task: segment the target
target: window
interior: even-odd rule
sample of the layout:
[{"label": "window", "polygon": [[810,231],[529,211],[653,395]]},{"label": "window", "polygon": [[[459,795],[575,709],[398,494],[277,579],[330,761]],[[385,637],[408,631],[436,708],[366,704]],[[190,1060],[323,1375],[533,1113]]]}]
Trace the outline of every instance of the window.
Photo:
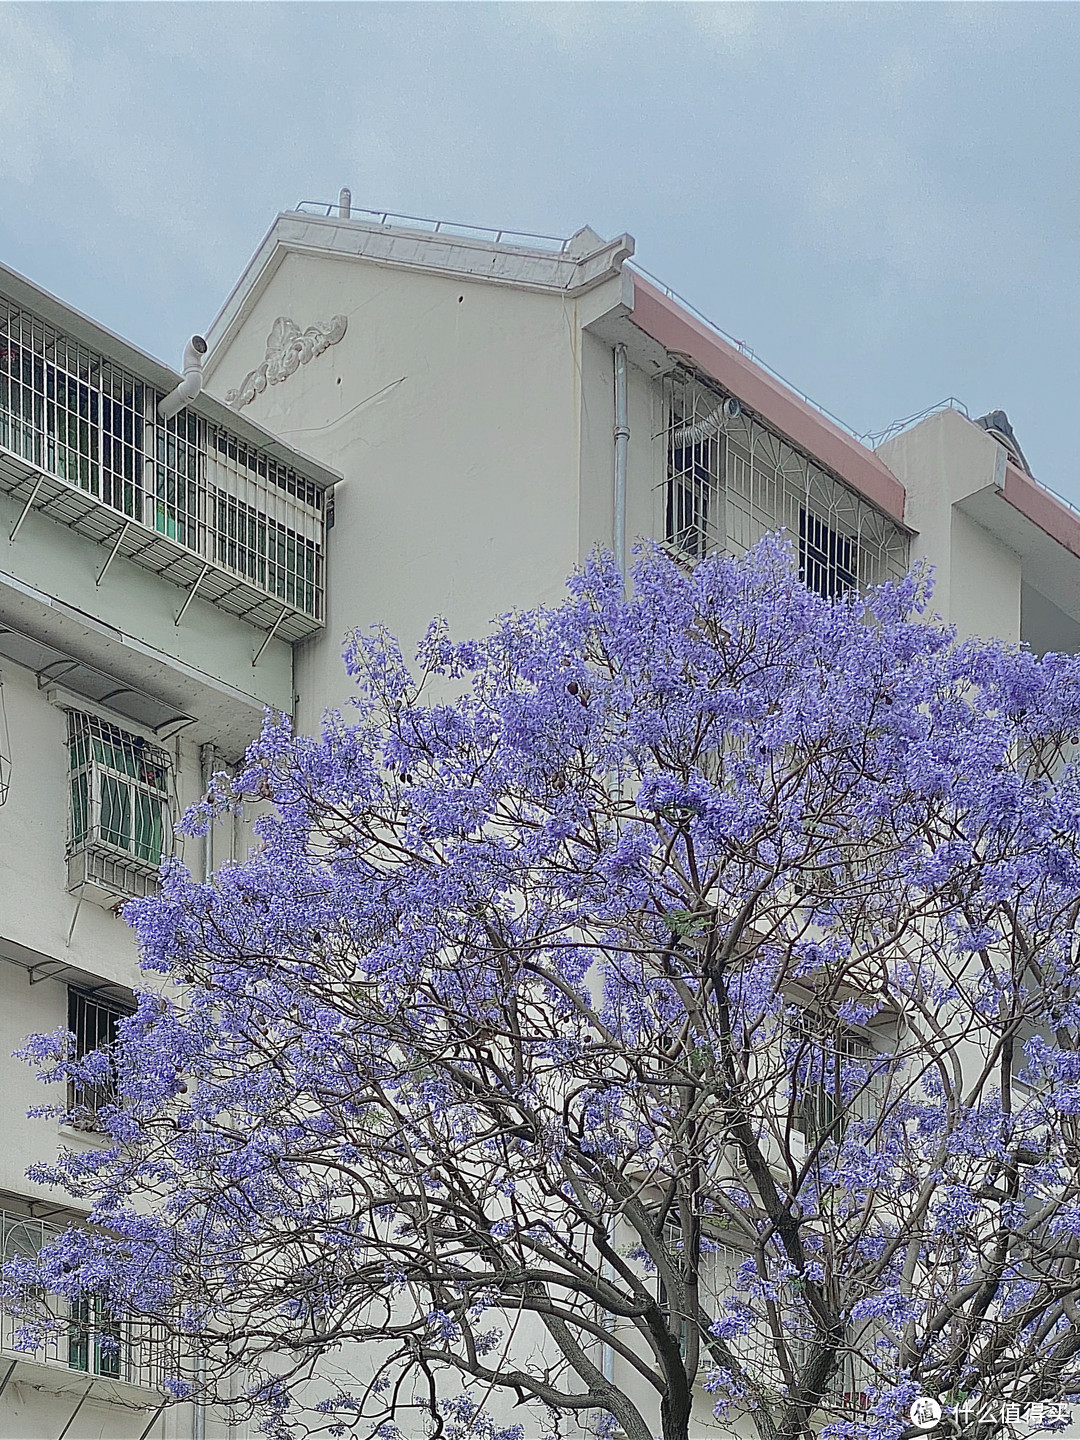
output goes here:
[{"label": "window", "polygon": [[808,588],[825,598],[833,599],[857,586],[857,546],[855,540],[830,527],[826,522],[804,507],[799,508],[799,575]]},{"label": "window", "polygon": [[216,489],[215,496],[216,559],[223,565],[245,576],[267,592],[312,614],[316,614],[317,598],[321,592],[320,555],[315,543],[223,490]]},{"label": "window", "polygon": [[672,436],[669,453],[665,533],[667,541],[695,560],[703,558],[709,551],[721,545],[724,531],[722,509],[722,437],[718,435],[690,443],[679,443],[680,431],[676,429]]},{"label": "window", "polygon": [[793,1127],[811,1147],[828,1138],[839,1143],[849,1119],[869,1119],[872,1113],[871,1064],[875,1051],[867,1041],[849,1032],[827,1031],[820,1017],[804,1012],[796,1026],[793,1083],[794,1094]]},{"label": "window", "polygon": [[183,410],[167,422],[156,426],[155,493],[152,524],[158,532],[193,550],[199,551],[200,496],[202,491],[202,466],[203,456],[198,417],[189,410]]},{"label": "window", "polygon": [[72,1305],[68,1331],[68,1364],[71,1369],[111,1378],[122,1378],[125,1347],[122,1322],[110,1315],[103,1301],[98,1297],[77,1299]]},{"label": "window", "polygon": [[[49,1316],[56,1324],[40,1337],[36,1350],[22,1353],[37,1363],[160,1389],[166,1374],[176,1372],[178,1357],[161,1324],[131,1315],[117,1316],[101,1298],[83,1298],[70,1303],[43,1289],[23,1291],[17,1304],[0,1312],[0,1349],[14,1355],[17,1332],[29,1318]],[[0,1260],[35,1260],[41,1248],[59,1236],[65,1226],[37,1219],[29,1215],[0,1211]]]},{"label": "window", "polygon": [[144,387],[120,372],[102,376],[101,417],[101,441],[102,495],[104,502],[123,514],[138,521],[144,519],[143,476],[143,428]]},{"label": "window", "polygon": [[[120,1020],[133,1013],[132,1007],[98,997],[74,988],[68,988],[68,1028],[75,1040],[74,1059],[81,1059],[99,1051],[111,1060],[116,1048]],[[117,1100],[115,1080],[111,1077],[91,1085],[78,1085],[73,1081],[69,1083],[68,1108],[77,1128],[91,1130],[99,1129],[99,1113]]]},{"label": "window", "polygon": [[69,744],[71,823],[69,855],[86,850],[104,851],[132,865],[156,872],[168,851],[171,838],[169,791],[170,770],[168,754],[140,738],[94,716],[73,712],[69,715]]}]

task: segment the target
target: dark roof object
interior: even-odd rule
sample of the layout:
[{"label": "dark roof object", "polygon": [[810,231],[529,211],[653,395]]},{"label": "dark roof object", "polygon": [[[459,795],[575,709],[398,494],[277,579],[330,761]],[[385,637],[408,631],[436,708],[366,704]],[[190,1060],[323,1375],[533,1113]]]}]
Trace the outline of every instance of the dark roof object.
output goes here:
[{"label": "dark roof object", "polygon": [[976,418],[973,422],[985,430],[1001,443],[1025,473],[1032,477],[1032,472],[1016,437],[1006,412],[998,409]]}]

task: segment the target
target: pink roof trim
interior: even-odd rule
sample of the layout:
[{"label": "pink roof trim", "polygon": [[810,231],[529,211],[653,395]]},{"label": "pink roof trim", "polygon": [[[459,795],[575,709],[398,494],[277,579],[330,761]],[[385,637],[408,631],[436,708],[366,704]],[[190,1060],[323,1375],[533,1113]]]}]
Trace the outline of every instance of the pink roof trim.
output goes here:
[{"label": "pink roof trim", "polygon": [[637,273],[633,274],[634,300],[630,321],[667,349],[688,356],[695,364],[794,443],[820,461],[871,502],[897,520],[903,521],[906,495],[902,484],[876,455],[806,403]]},{"label": "pink roof trim", "polygon": [[1006,465],[1002,497],[1026,518],[1075,557],[1080,558],[1080,517],[1064,503],[1009,461]]}]

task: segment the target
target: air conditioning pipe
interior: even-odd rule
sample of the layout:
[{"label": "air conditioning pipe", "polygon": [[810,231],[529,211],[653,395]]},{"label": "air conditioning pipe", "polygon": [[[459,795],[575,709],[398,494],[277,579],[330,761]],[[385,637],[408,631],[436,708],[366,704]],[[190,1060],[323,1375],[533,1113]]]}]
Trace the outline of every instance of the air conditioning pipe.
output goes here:
[{"label": "air conditioning pipe", "polygon": [[183,379],[175,389],[158,404],[157,413],[160,420],[166,422],[177,414],[201,392],[203,359],[208,349],[207,340],[200,335],[193,335],[185,348],[183,364]]}]

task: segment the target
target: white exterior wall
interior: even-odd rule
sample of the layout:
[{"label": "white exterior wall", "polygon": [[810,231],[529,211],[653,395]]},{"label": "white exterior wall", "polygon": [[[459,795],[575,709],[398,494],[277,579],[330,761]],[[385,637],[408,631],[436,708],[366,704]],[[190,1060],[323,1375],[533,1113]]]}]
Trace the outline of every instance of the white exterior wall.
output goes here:
[{"label": "white exterior wall", "polygon": [[877,452],[905,486],[907,494],[906,520],[918,533],[912,544],[912,559],[925,558],[934,569],[933,610],[955,626],[962,636],[993,636],[1014,642],[1020,639],[1021,556],[958,507],[969,497],[994,487],[1003,465],[1001,445],[957,412],[948,408],[932,416],[883,446]]},{"label": "white exterior wall", "polygon": [[[460,638],[483,632],[492,618],[507,609],[560,600],[564,579],[596,537],[609,543],[612,446],[611,349],[595,396],[601,419],[582,400],[581,366],[603,362],[604,346],[593,344],[584,360],[577,304],[565,297],[329,256],[287,254],[233,340],[211,356],[207,385],[221,396],[262,360],[267,336],[277,316],[291,316],[300,327],[346,313],[349,324],[343,340],[244,407],[249,417],[345,474],[335,496],[335,525],[328,539],[326,632],[302,645],[297,659],[298,723],[312,729],[326,706],[341,705],[350,693],[339,658],[346,630],[383,621],[411,657],[432,616],[445,615]],[[600,472],[583,527],[581,455]]]}]

